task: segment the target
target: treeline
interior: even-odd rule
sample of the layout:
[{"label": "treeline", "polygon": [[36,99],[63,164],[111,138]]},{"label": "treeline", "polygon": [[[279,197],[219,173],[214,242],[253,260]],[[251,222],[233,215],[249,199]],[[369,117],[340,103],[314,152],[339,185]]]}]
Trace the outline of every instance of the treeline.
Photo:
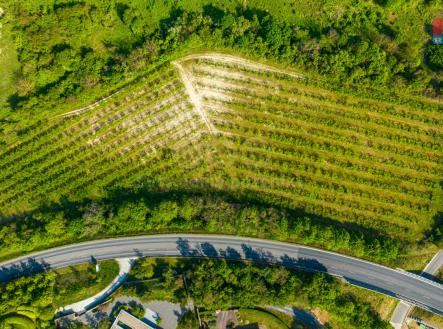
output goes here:
[{"label": "treeline", "polygon": [[[146,258],[138,260],[130,274],[129,280],[135,279],[142,280],[160,276],[160,284],[157,288],[175,297],[174,300],[185,303],[188,295],[194,300],[195,304],[208,310],[224,309],[235,306],[247,308],[270,305],[291,305],[309,308],[320,308],[331,314],[333,321],[340,328],[376,329],[389,328],[389,324],[381,320],[370,305],[351,294],[342,291],[339,282],[327,275],[306,273],[275,266],[266,266],[242,262],[230,262],[222,260],[198,260],[162,263]],[[34,276],[0,284],[0,326],[5,323],[20,321],[41,328],[54,328],[52,306],[54,277],[53,273],[42,273]],[[132,283],[123,287],[122,293],[126,295],[136,295],[140,293]],[[180,278],[185,278],[187,284],[177,284]]]},{"label": "treeline", "polygon": [[54,316],[52,307],[52,303],[54,280],[54,276],[50,273],[42,273],[31,277],[23,277],[7,283],[0,283],[0,328],[34,328],[53,328],[54,325],[52,321]]},{"label": "treeline", "polygon": [[427,239],[431,242],[432,242],[441,248],[443,248],[443,212],[439,211],[435,216],[433,220],[434,220],[434,223],[432,229],[428,232],[427,237]]},{"label": "treeline", "polygon": [[[252,308],[259,306],[276,305],[286,306],[291,305],[306,308],[319,308],[330,313],[339,328],[354,328],[363,329],[390,328],[389,323],[382,321],[378,315],[372,310],[370,305],[350,294],[342,291],[339,282],[325,274],[313,274],[296,271],[276,266],[266,266],[245,262],[233,262],[222,260],[196,260],[179,262],[166,268],[162,262],[156,263],[151,259],[147,258],[138,260],[131,274],[133,280],[141,280],[159,276],[163,289],[185,303],[187,296],[192,298],[196,306],[202,307],[207,310],[226,309],[231,307]],[[123,292],[136,295],[145,293],[143,289],[139,290],[135,289],[133,284],[125,286]],[[187,284],[176,285],[178,277],[184,277]]]},{"label": "treeline", "polygon": [[383,8],[374,6],[369,8],[362,4],[347,7],[340,17],[329,21],[327,26],[322,27],[308,23],[296,25],[257,8],[242,8],[230,9],[207,5],[193,11],[179,7],[170,9],[169,16],[154,25],[150,20],[151,15],[166,16],[163,12],[156,13],[154,8],[143,15],[147,7],[131,2],[127,4],[102,1],[72,2],[66,5],[40,4],[34,0],[35,4],[15,3],[7,8],[14,17],[14,39],[21,68],[16,80],[17,93],[9,98],[12,108],[43,109],[86,91],[91,92],[101,85],[113,85],[161,57],[194,48],[232,49],[256,57],[267,58],[327,75],[337,84],[360,84],[370,87],[393,86],[418,90],[433,89],[438,94],[442,81],[432,80],[432,70],[441,70],[441,52],[438,47],[429,46],[424,54],[429,67],[426,71],[421,65],[413,62],[416,45],[400,51],[395,39],[395,32],[389,25]]},{"label": "treeline", "polygon": [[126,194],[122,192],[108,199],[68,204],[58,208],[54,207],[39,211],[4,226],[0,229],[0,248],[2,257],[10,257],[14,254],[43,248],[51,245],[102,237],[144,233],[148,234],[164,232],[207,232],[251,236],[291,241],[315,246],[377,261],[387,263],[394,262],[402,251],[402,245],[399,241],[380,234],[368,232],[363,233],[359,228],[348,228],[331,221],[304,213],[245,201],[240,202],[222,195],[178,194],[152,194],[145,192]]}]

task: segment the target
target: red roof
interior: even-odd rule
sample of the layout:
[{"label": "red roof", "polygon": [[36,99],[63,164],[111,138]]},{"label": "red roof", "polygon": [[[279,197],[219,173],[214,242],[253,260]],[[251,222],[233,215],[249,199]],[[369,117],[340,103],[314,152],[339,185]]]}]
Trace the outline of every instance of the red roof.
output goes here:
[{"label": "red roof", "polygon": [[443,18],[435,18],[433,21],[433,35],[436,36],[441,36],[443,33]]}]

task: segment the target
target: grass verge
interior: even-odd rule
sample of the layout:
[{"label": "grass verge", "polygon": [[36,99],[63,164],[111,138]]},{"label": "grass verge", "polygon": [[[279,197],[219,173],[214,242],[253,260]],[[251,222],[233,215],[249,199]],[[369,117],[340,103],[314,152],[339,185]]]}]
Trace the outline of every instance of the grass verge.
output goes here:
[{"label": "grass verge", "polygon": [[238,312],[238,317],[240,324],[237,328],[240,329],[246,329],[259,328],[261,325],[268,329],[288,329],[293,328],[292,323],[289,325],[279,317],[272,313],[257,309],[240,309]]},{"label": "grass verge", "polygon": [[64,268],[54,271],[55,275],[54,296],[53,304],[54,310],[59,308],[92,296],[98,293],[111,283],[114,278],[118,275],[119,267],[116,261],[112,260],[107,260],[105,261],[99,262],[100,268],[99,272],[96,272],[94,264],[81,264],[81,265]]}]

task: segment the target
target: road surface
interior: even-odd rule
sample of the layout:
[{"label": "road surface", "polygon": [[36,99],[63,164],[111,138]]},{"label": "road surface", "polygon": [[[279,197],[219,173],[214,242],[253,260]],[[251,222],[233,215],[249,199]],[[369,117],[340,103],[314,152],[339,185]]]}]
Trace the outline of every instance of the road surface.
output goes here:
[{"label": "road surface", "polygon": [[94,258],[98,260],[119,258],[148,256],[153,257],[176,256],[191,257],[216,257],[232,259],[245,259],[265,263],[275,263],[294,268],[327,273],[344,279],[352,284],[392,296],[431,311],[443,316],[443,287],[419,276],[412,276],[404,271],[400,271],[362,260],[314,248],[273,241],[231,236],[211,235],[178,234],[176,235],[166,235],[144,236],[93,241],[56,248],[36,253],[9,261],[0,264],[0,281],[6,281],[16,277],[34,272],[74,265],[87,262]]},{"label": "road surface", "polygon": [[[391,318],[390,322],[392,326],[396,329],[401,329],[408,315],[412,308],[411,305],[403,301],[401,301],[397,306]],[[426,266],[422,273],[423,276],[432,279],[434,274],[436,274],[443,265],[443,251],[436,252],[436,254]]]}]

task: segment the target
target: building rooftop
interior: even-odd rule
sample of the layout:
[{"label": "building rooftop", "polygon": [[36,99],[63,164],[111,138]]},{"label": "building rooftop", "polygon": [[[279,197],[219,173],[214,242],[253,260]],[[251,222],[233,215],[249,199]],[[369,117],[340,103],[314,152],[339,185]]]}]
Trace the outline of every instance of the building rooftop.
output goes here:
[{"label": "building rooftop", "polygon": [[124,310],[121,310],[110,328],[111,329],[124,329],[128,328],[135,329],[156,329],[132,315],[128,312]]}]

